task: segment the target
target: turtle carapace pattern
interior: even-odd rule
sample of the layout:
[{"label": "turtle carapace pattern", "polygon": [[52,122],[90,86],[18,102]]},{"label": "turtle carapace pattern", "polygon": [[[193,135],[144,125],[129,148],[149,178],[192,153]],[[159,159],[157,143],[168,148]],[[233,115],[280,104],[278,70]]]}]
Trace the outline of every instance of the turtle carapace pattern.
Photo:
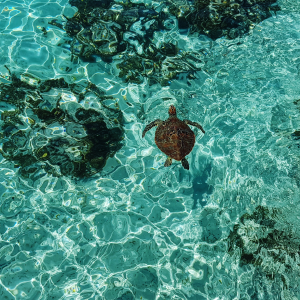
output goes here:
[{"label": "turtle carapace pattern", "polygon": [[147,131],[157,125],[155,136],[155,142],[158,148],[164,153],[168,156],[168,157],[164,165],[166,167],[172,165],[172,159],[174,159],[181,162],[183,167],[188,170],[189,168],[189,164],[185,157],[191,152],[194,146],[195,142],[195,135],[188,125],[194,126],[200,129],[204,134],[205,132],[201,125],[195,122],[188,120],[181,120],[177,118],[176,109],[174,105],[169,106],[169,118],[164,121],[158,119],[148,124],[145,128],[141,136],[144,137]]}]

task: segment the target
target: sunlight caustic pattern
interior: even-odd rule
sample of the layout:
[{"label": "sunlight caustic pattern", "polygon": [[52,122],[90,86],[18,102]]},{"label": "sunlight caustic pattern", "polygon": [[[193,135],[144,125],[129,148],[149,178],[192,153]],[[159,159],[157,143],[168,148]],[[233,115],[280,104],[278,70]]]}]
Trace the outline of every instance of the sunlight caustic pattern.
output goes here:
[{"label": "sunlight caustic pattern", "polygon": [[[298,2],[280,0],[281,11],[253,27],[248,34],[231,40],[220,38],[214,41],[197,33],[188,36],[176,27],[171,34],[183,51],[200,54],[201,64],[191,78],[180,74],[166,85],[126,82],[117,76],[114,61],[108,62],[96,57],[92,60],[71,60],[70,39],[63,29],[48,23],[64,15],[71,18],[77,10],[66,1],[1,1],[0,6],[0,70],[2,83],[12,84],[8,69],[19,78],[29,73],[42,80],[64,78],[69,85],[76,84],[82,87],[88,80],[111,97],[104,103],[108,107],[121,110],[124,118],[124,145],[112,156],[108,158],[105,167],[98,173],[86,179],[45,173],[32,176],[30,171],[21,177],[19,162],[0,157],[0,299],[100,299],[105,300],[126,299],[169,300],[234,299],[299,299],[299,202],[299,138],[300,118],[299,52],[300,46],[299,19],[300,12]],[[175,104],[179,118],[200,122],[206,132],[205,136],[195,128],[196,141],[193,151],[187,156],[191,170],[185,171],[178,161],[168,168],[163,167],[166,157],[155,147],[154,130],[148,132],[144,140],[141,135],[146,124],[155,119],[167,119],[169,104]],[[1,156],[12,128],[11,123],[3,127],[7,115],[3,112],[17,110],[12,104],[3,100],[0,104],[1,122]],[[82,100],[63,93],[61,102],[93,107],[93,98]],[[29,116],[21,114],[23,123],[15,125],[28,140],[34,130],[29,130]],[[168,30],[156,32],[154,42],[170,38]],[[52,135],[64,136],[64,131],[49,129],[49,140]],[[24,103],[29,107],[31,103],[27,98]],[[53,93],[61,93],[58,88]]]}]

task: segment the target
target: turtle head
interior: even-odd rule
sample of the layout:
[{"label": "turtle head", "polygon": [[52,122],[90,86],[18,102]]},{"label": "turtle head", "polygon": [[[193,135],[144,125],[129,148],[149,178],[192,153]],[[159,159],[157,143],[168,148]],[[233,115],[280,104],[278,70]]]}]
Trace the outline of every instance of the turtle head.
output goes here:
[{"label": "turtle head", "polygon": [[174,105],[170,105],[169,110],[169,117],[173,117],[176,116],[176,109]]}]

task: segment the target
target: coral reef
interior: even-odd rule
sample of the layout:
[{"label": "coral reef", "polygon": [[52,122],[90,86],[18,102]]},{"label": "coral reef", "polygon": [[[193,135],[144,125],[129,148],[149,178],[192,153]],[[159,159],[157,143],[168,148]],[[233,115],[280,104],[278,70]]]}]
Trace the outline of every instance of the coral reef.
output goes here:
[{"label": "coral reef", "polygon": [[[0,83],[1,123],[1,139],[3,143],[1,153],[5,158],[15,163],[15,167],[19,167],[20,174],[25,177],[42,175],[46,173],[56,176],[67,175],[78,177],[87,177],[99,172],[104,166],[108,157],[113,156],[116,151],[121,148],[123,136],[123,117],[120,110],[111,108],[104,104],[103,100],[110,99],[99,88],[90,83],[82,86],[74,84],[69,84],[62,78],[43,81],[29,74],[23,74],[19,77],[12,75],[10,84]],[[88,103],[93,103],[93,106]]]},{"label": "coral reef", "polygon": [[[275,4],[276,0],[231,0],[225,1],[199,0],[183,3],[179,0],[162,2],[160,6],[156,7],[149,4],[139,4],[128,1],[123,2],[86,0],[82,1],[71,0],[70,4],[77,7],[78,11],[70,18],[65,17],[66,22],[53,20],[49,23],[61,28],[71,37],[70,48],[72,55],[72,61],[76,57],[86,60],[94,60],[94,56],[100,56],[105,62],[112,63],[115,73],[126,82],[141,84],[146,79],[150,85],[158,83],[164,86],[169,85],[171,80],[178,78],[178,74],[185,73],[192,79],[195,71],[200,71],[204,64],[198,53],[191,51],[183,51],[179,49],[175,41],[154,41],[155,32],[171,32],[176,24],[176,17],[179,29],[188,29],[190,33],[196,31],[213,39],[223,36],[233,39],[249,31],[251,27],[272,15],[271,11],[276,12],[280,8]],[[189,57],[193,57],[192,61]]]},{"label": "coral reef", "polygon": [[[258,206],[252,214],[244,214],[240,219],[240,223],[235,225],[227,240],[228,242],[228,251],[231,256],[239,257],[241,267],[246,268],[250,265],[255,266],[254,273],[254,281],[266,281],[267,285],[271,287],[267,293],[277,290],[276,293],[280,293],[281,289],[297,290],[297,282],[293,282],[291,276],[300,271],[299,260],[300,237],[293,227],[287,221],[281,209],[274,209],[261,206]],[[249,289],[248,294],[254,296],[254,287],[257,285],[255,284]]]},{"label": "coral reef", "polygon": [[86,60],[92,60],[95,55],[101,57],[104,61],[112,64],[116,74],[126,82],[130,82],[140,84],[147,78],[150,85],[158,83],[164,86],[169,84],[170,80],[177,78],[178,74],[185,73],[192,78],[195,71],[201,70],[203,63],[198,53],[180,51],[175,42],[165,41],[160,41],[154,44],[154,33],[160,31],[168,31],[175,26],[174,17],[170,14],[165,13],[162,8],[159,12],[148,5],[136,4],[129,2],[115,4],[117,3],[107,1],[100,5],[102,1],[70,1],[70,4],[78,7],[78,12],[71,18],[67,18],[66,22],[60,22],[57,20],[52,20],[50,24],[62,28],[72,39],[70,43],[70,48],[72,55],[72,61],[76,57]]},{"label": "coral reef", "polygon": [[189,5],[177,5],[176,1],[171,1],[170,10],[178,19],[179,28],[184,28],[191,27],[192,31],[196,31],[206,35],[213,39],[225,36],[230,39],[233,39],[248,32],[251,27],[267,18],[271,17],[272,13],[277,11],[280,9],[275,0],[195,0]]}]

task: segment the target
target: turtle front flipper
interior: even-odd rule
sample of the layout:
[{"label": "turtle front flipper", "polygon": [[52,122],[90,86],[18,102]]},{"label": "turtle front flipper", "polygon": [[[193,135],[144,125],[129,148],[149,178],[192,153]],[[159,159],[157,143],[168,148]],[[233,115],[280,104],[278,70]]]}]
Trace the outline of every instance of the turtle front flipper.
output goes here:
[{"label": "turtle front flipper", "polygon": [[189,164],[186,158],[183,158],[181,161],[183,168],[189,170]]},{"label": "turtle front flipper", "polygon": [[191,120],[184,120],[182,121],[186,123],[186,124],[194,126],[198,128],[205,134],[205,132],[203,128],[199,123],[190,121]]},{"label": "turtle front flipper", "polygon": [[143,131],[142,136],[143,137],[144,137],[147,131],[148,131],[155,126],[159,125],[162,121],[159,119],[156,120],[148,124]]},{"label": "turtle front flipper", "polygon": [[165,162],[164,166],[167,167],[169,167],[172,163],[172,158],[170,157],[169,156]]}]

